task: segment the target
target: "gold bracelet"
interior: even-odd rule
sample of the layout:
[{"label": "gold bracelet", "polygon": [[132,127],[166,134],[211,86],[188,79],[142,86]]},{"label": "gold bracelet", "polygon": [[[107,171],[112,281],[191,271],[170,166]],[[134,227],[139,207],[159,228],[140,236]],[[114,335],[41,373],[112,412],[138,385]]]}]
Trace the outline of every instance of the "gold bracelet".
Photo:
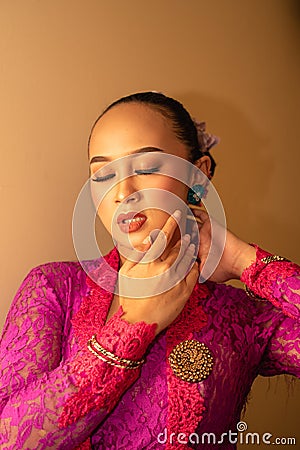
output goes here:
[{"label": "gold bracelet", "polygon": [[127,365],[129,364],[124,365],[114,361],[108,359],[104,357],[93,349],[88,340],[88,348],[91,352],[93,354],[98,358],[104,362],[110,365],[115,366],[120,368],[129,369],[134,369],[138,368],[140,364],[132,365]]},{"label": "gold bracelet", "polygon": [[291,261],[284,257],[277,255],[270,255],[265,257],[264,257],[260,260],[263,262],[267,265],[268,264],[272,262],[278,261],[282,261],[291,262]]},{"label": "gold bracelet", "polygon": [[140,365],[144,363],[145,361],[144,359],[137,361],[135,361],[119,357],[116,355],[103,348],[99,343],[96,338],[96,335],[93,335],[90,341],[91,343],[97,351],[101,353],[105,356],[114,361],[126,365],[126,364],[130,365],[134,364],[135,365]]},{"label": "gold bracelet", "polygon": [[91,339],[88,340],[87,345],[88,349],[96,356],[103,361],[111,365],[118,367],[129,369],[134,369],[138,367],[146,361],[144,359],[136,361],[118,357],[112,353],[102,347],[98,342],[94,334]]},{"label": "gold bracelet", "polygon": [[245,291],[247,295],[251,298],[258,300],[266,301],[268,300],[257,295],[246,285],[245,286]]},{"label": "gold bracelet", "polygon": [[129,369],[134,369],[138,367],[139,366],[134,367],[132,366],[118,364],[113,361],[108,360],[103,357],[99,354],[88,344],[88,348],[91,352],[93,354],[98,358],[104,362],[110,365],[115,366],[120,368]]},{"label": "gold bracelet", "polygon": [[[272,262],[278,262],[282,261],[291,262],[291,261],[284,257],[277,255],[269,255],[267,256],[262,258],[260,261],[267,265]],[[246,293],[250,298],[254,298],[260,300],[267,301],[266,299],[256,295],[247,285],[245,285],[245,289]]]},{"label": "gold bracelet", "polygon": [[91,343],[96,350],[114,361],[119,362],[123,364],[128,364],[137,363],[141,364],[145,362],[145,360],[135,361],[119,357],[116,355],[103,348],[99,343],[96,338],[96,334],[95,336],[94,334],[90,340]]}]

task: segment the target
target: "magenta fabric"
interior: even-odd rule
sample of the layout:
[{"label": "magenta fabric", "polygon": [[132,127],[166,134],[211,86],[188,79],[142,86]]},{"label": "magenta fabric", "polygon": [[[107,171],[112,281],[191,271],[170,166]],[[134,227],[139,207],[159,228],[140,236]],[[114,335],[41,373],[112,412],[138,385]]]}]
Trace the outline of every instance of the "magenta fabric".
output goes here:
[{"label": "magenta fabric", "polygon": [[[3,332],[0,349],[0,439],[1,449],[73,449],[77,448],[110,449],[166,449],[170,436],[165,436],[168,429],[168,404],[178,402],[176,421],[183,424],[196,416],[192,405],[202,408],[198,424],[193,430],[201,439],[202,433],[215,433],[217,437],[229,430],[234,431],[253,381],[258,374],[265,376],[287,373],[300,377],[299,335],[300,267],[288,262],[274,262],[266,266],[258,261],[265,253],[258,248],[258,260],[243,272],[242,279],[255,294],[268,300],[256,300],[248,297],[243,290],[226,285],[209,282],[196,286],[189,302],[177,320],[184,335],[202,342],[210,349],[214,359],[213,370],[207,379],[195,385],[197,390],[188,383],[179,390],[168,382],[169,367],[167,357],[171,341],[169,332],[173,325],[154,338],[154,327],[142,323],[131,325],[121,319],[121,310],[104,325],[103,318],[107,313],[112,295],[99,291],[92,297],[93,286],[78,262],[57,262],[45,264],[35,268],[29,273],[20,287],[11,306]],[[102,344],[120,356],[138,359],[146,353],[146,360],[141,369],[133,371],[112,368],[87,352],[86,341],[96,323],[97,336]],[[174,445],[167,448],[209,448],[235,449],[236,445],[226,441],[221,445],[179,444],[173,436]],[[113,267],[118,267],[118,254],[115,248],[106,258]],[[90,263],[101,273],[101,260]]]}]

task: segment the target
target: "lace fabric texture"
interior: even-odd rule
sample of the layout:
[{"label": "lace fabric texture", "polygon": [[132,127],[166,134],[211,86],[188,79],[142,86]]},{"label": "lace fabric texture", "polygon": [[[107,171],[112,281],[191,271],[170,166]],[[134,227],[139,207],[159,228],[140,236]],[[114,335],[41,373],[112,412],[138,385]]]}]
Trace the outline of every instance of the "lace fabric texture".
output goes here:
[{"label": "lace fabric texture", "polygon": [[[243,272],[242,279],[254,293],[268,301],[250,299],[243,290],[210,282],[196,286],[190,300],[176,321],[166,330],[154,338],[154,327],[143,323],[130,325],[121,319],[121,309],[105,325],[105,319],[112,296],[100,291],[87,277],[79,263],[73,262],[50,263],[37,267],[30,272],[20,287],[11,306],[3,332],[0,349],[0,448],[13,450],[22,449],[130,449],[203,448],[200,437],[205,433],[216,433],[217,437],[230,429],[234,431],[247,395],[257,374],[266,376],[287,373],[300,377],[299,334],[300,272],[298,265],[287,262],[275,262],[262,266],[259,259]],[[174,378],[167,361],[167,356],[178,341],[192,338],[197,339],[209,348],[214,358],[213,370],[206,380],[193,385]],[[122,357],[141,358],[146,352],[146,361],[141,369],[130,371],[109,366],[87,352],[86,341],[95,333],[102,345]],[[106,257],[109,264],[118,266],[118,253],[114,250]],[[235,445],[225,442],[209,448],[234,449]],[[199,444],[195,435],[189,441],[188,434],[193,432],[199,436]],[[180,432],[186,433],[186,438],[177,439]],[[100,270],[101,266],[98,261],[95,267]]]}]

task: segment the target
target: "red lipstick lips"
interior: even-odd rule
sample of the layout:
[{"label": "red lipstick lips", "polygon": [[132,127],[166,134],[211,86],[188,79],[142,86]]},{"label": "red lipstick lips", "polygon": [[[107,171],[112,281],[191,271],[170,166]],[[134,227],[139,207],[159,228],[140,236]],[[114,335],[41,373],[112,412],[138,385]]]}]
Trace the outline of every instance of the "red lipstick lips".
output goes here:
[{"label": "red lipstick lips", "polygon": [[120,214],[117,219],[117,222],[122,232],[127,233],[135,232],[141,228],[145,222],[146,222],[147,218],[144,214],[132,211],[125,214],[125,213]]}]

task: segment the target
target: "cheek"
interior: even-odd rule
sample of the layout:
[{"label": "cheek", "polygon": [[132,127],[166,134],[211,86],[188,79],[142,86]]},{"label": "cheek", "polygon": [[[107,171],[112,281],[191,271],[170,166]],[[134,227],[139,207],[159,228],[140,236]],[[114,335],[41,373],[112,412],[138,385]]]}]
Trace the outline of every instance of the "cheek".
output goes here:
[{"label": "cheek", "polygon": [[115,210],[113,206],[114,204],[112,197],[109,194],[104,197],[99,205],[97,210],[97,214],[101,220],[106,229],[110,231],[111,223],[113,215]]},{"label": "cheek", "polygon": [[180,198],[185,201],[187,198],[188,187],[184,184],[181,182],[177,180],[172,178],[167,178],[169,179],[166,179],[161,183],[159,187],[167,191],[171,192]]},{"label": "cheek", "polygon": [[185,201],[187,197],[188,187],[183,183],[174,178],[167,176],[162,176],[158,175],[150,180],[150,177],[145,179],[143,183],[141,183],[140,189],[151,188],[157,189],[159,194],[159,189],[166,191],[168,191],[176,195]]}]

